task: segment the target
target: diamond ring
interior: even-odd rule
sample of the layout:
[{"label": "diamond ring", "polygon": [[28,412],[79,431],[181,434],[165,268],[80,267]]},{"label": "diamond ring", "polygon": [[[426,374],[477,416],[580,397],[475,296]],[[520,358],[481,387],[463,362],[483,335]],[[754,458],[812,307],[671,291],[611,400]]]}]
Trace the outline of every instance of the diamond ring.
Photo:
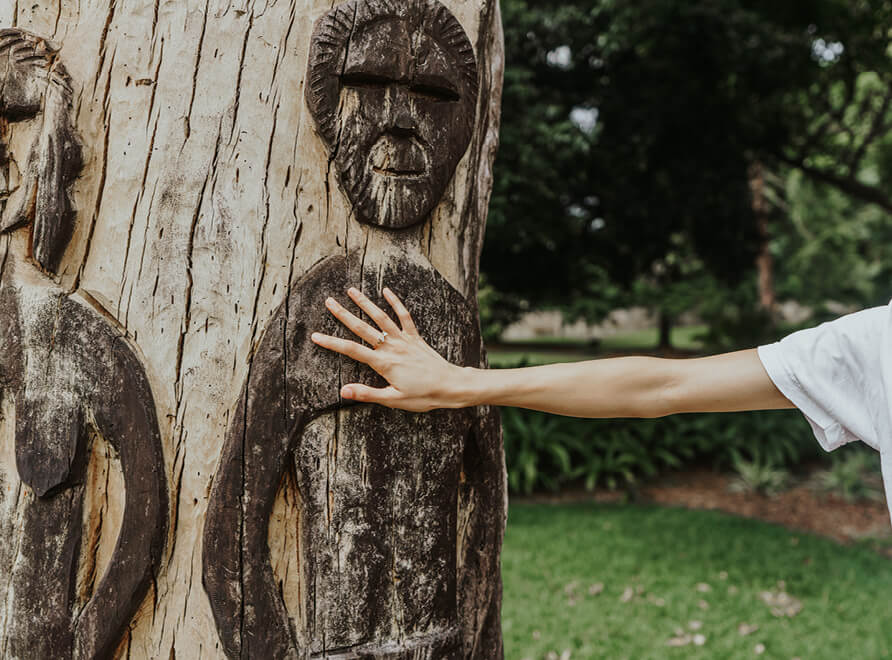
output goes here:
[{"label": "diamond ring", "polygon": [[378,340],[376,344],[376,348],[381,346],[386,340],[388,336],[389,336],[387,332],[383,332],[378,339]]}]

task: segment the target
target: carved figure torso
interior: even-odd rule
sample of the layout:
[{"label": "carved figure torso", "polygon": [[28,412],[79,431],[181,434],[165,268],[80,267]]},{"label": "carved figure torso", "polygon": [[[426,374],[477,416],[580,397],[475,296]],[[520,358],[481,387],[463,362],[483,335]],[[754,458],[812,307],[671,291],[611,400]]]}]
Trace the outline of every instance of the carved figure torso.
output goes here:
[{"label": "carved figure torso", "polygon": [[[0,617],[5,635],[0,638],[0,656],[7,658],[109,658],[159,567],[166,531],[167,499],[163,460],[153,399],[142,366],[124,336],[91,308],[53,285],[29,265],[20,266],[25,275],[19,278],[8,264],[0,281],[0,387],[4,396],[13,398],[15,414],[14,443],[18,481],[7,476],[7,501],[0,511],[16,517],[1,521],[5,532],[0,547]],[[126,489],[124,518],[111,561],[103,579],[77,593],[77,573],[81,562],[84,490],[90,446],[88,425],[106,439],[120,459]]]},{"label": "carved figure torso", "polygon": [[[204,549],[205,582],[227,654],[231,657],[430,658],[463,658],[467,631],[459,612],[463,557],[459,551],[462,483],[481,470],[479,455],[500,456],[497,424],[481,437],[475,411],[437,411],[422,416],[370,406],[352,406],[340,415],[339,387],[346,382],[383,382],[368,368],[316,347],[309,339],[311,331],[336,332],[335,322],[323,311],[326,292],[345,290],[349,282],[362,282],[365,291],[378,291],[382,280],[405,291],[408,304],[424,312],[415,320],[419,329],[448,360],[468,364],[480,363],[480,342],[474,310],[434,269],[395,259],[381,270],[364,269],[357,255],[326,259],[295,285],[266,330],[250,368],[250,373],[211,493]],[[275,581],[266,544],[269,515],[285,470],[293,464],[302,504],[300,524],[300,562],[307,586],[303,616],[286,612]],[[308,422],[322,414],[338,414],[336,438],[305,433]],[[486,495],[494,505],[489,522],[500,539],[502,499],[497,482]],[[467,443],[474,445],[474,465],[465,465]],[[307,621],[305,630],[292,629],[291,618]],[[230,540],[240,534],[241,548]]]}]

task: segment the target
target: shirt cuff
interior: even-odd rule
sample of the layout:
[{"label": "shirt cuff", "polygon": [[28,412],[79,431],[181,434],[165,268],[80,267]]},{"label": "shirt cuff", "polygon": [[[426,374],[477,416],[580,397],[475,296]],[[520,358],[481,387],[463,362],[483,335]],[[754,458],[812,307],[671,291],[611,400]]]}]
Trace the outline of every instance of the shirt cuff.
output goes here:
[{"label": "shirt cuff", "polygon": [[824,450],[829,452],[858,439],[853,436],[826,411],[822,406],[809,396],[783,358],[783,346],[779,343],[761,346],[757,349],[758,355],[769,377],[778,389],[807,419],[819,444]]}]

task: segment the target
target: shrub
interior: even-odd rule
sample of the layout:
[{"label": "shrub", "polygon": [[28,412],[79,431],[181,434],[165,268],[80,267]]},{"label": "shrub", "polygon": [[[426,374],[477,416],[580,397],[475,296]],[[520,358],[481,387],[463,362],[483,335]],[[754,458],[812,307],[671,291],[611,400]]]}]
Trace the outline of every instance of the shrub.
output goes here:
[{"label": "shrub", "polygon": [[789,468],[804,459],[817,457],[822,453],[807,424],[798,411],[775,411],[723,414],[679,415],[657,420],[583,420],[518,409],[503,409],[503,424],[510,488],[515,492],[527,493],[540,489],[556,490],[572,482],[590,489],[601,486],[613,489],[626,487],[666,469],[676,469],[695,462],[708,462],[718,468],[732,468],[757,463],[763,471]]},{"label": "shrub", "polygon": [[832,455],[832,462],[829,468],[818,473],[815,478],[817,486],[821,489],[838,495],[849,501],[855,501],[861,499],[882,499],[883,495],[882,479],[879,466],[879,460],[877,454],[868,448],[854,446],[839,450]]},{"label": "shrub", "polygon": [[730,489],[735,492],[756,493],[772,495],[784,489],[789,482],[790,476],[789,471],[772,463],[771,461],[758,457],[752,460],[747,460],[735,451],[733,455],[733,467],[738,476],[730,483]]}]

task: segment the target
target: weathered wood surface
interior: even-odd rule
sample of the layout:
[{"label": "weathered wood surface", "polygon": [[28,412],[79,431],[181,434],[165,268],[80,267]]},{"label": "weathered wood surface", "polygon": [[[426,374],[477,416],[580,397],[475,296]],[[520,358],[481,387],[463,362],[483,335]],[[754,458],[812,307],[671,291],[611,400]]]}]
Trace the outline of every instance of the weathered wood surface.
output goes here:
[{"label": "weathered wood surface", "polygon": [[[84,148],[83,169],[71,190],[77,215],[70,244],[58,261],[57,275],[12,276],[34,266],[29,257],[0,276],[13,309],[55,304],[80,327],[66,358],[127,375],[128,382],[74,390],[84,397],[79,454],[70,464],[69,477],[68,504],[29,523],[29,505],[40,497],[16,467],[18,409],[6,380],[0,429],[0,561],[21,563],[22,549],[6,542],[57,515],[60,547],[69,547],[63,571],[77,570],[70,602],[78,613],[85,596],[107,573],[130,518],[129,460],[95,411],[140,406],[147,419],[156,411],[163,465],[144,500],[163,504],[162,523],[144,525],[149,536],[168,525],[165,542],[145,541],[144,557],[161,556],[156,577],[125,616],[115,655],[137,658],[220,658],[246,648],[244,633],[257,621],[239,617],[239,630],[220,637],[202,577],[203,538],[215,472],[227,470],[226,440],[244,423],[250,385],[278,371],[301,436],[277,453],[273,428],[267,456],[279,475],[264,495],[250,536],[231,537],[243,552],[235,571],[258,570],[261,596],[272,602],[265,625],[297,658],[329,648],[345,648],[339,657],[497,657],[500,652],[498,557],[504,513],[504,477],[497,422],[488,411],[413,416],[365,407],[322,411],[354,367],[336,359],[338,370],[307,378],[326,361],[300,338],[298,328],[334,328],[321,311],[322,296],[359,283],[371,295],[383,281],[407,298],[436,346],[455,359],[480,360],[476,305],[477,270],[497,137],[502,58],[498,6],[490,0],[449,0],[445,3],[468,35],[479,65],[476,102],[468,104],[468,148],[455,155],[454,174],[405,220],[398,231],[379,229],[368,213],[356,212],[341,171],[304,98],[314,24],[338,3],[288,0],[177,2],[170,0],[16,0],[0,3],[0,24],[51,37],[70,73],[74,122]],[[16,601],[0,578],[0,646],[13,638]],[[337,565],[376,547],[366,576]],[[417,566],[398,565],[417,540],[434,544]],[[291,356],[277,355],[274,338],[281,328],[292,343]],[[319,264],[332,291],[306,289]],[[23,237],[0,242],[3,254],[24,255]],[[389,173],[419,175],[411,153]],[[360,528],[374,523],[399,538],[390,541]],[[295,399],[289,382],[321,388]],[[41,292],[22,304],[22,278]],[[249,526],[233,501],[233,516],[220,522]],[[434,586],[423,586],[444,564],[451,570]],[[11,148],[29,144],[10,126]],[[366,86],[359,76],[357,95],[384,93]],[[383,585],[375,593],[350,594],[372,583]],[[245,564],[243,544],[261,553]],[[453,103],[435,85],[433,101]],[[363,615],[386,601],[392,610]],[[384,514],[371,496],[390,500]],[[6,647],[6,657],[32,657]],[[442,649],[428,636],[442,633]],[[438,444],[442,463],[431,463]],[[387,621],[406,624],[386,631]],[[352,596],[346,607],[334,599]]]},{"label": "weathered wood surface", "polygon": [[[450,658],[496,658],[501,655],[499,617],[487,617],[499,607],[498,552],[504,521],[504,487],[498,422],[490,410],[440,411],[421,416],[364,405],[337,415],[335,434],[308,432],[308,423],[341,407],[337,393],[344,382],[380,382],[371,370],[334,354],[321,352],[308,340],[313,328],[339,332],[324,308],[325,293],[359,283],[366,291],[379,291],[383,282],[397,282],[408,304],[420,311],[415,324],[441,354],[455,362],[479,364],[481,344],[473,307],[430,267],[390,257],[387,263],[362,262],[359,255],[329,257],[298,282],[276,314],[257,350],[212,490],[204,543],[204,575],[226,651],[230,657],[301,657],[300,650],[327,657]],[[274,575],[267,546],[267,526],[276,496],[283,484],[296,500],[301,563],[296,566],[300,594],[293,630]]]},{"label": "weathered wood surface", "polygon": [[[73,88],[55,47],[29,33],[14,29],[0,30],[0,56],[4,65],[0,96],[3,187],[0,191],[0,232],[6,237],[0,269],[0,393],[4,401],[4,423],[11,427],[14,462],[6,465],[5,492],[1,492],[3,537],[0,543],[0,656],[16,658],[110,658],[160,570],[168,516],[166,476],[154,399],[138,353],[115,322],[86,298],[59,289],[53,278],[71,235],[76,214],[69,191],[82,166],[79,141],[73,121]],[[96,569],[96,550],[103,527],[93,523],[93,497],[115,498],[123,510],[116,534],[110,537],[113,549],[100,574]],[[115,492],[91,490],[90,476],[96,477],[94,454],[104,448],[117,456],[122,485]]]}]

